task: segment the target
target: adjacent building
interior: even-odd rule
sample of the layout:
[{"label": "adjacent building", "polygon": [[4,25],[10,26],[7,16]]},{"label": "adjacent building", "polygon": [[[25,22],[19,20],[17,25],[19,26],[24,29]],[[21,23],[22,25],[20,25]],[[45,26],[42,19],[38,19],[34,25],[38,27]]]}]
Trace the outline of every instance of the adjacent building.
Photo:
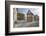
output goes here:
[{"label": "adjacent building", "polygon": [[[15,21],[20,20],[18,21],[23,20],[24,20],[25,23],[25,21],[30,22],[35,21],[39,21],[39,16],[38,15],[34,15],[31,11],[32,10],[28,10],[27,13],[27,14],[20,13],[16,12],[16,14],[14,14],[15,19],[14,17],[14,19]],[[15,10],[14,9],[14,11],[15,11]]]},{"label": "adjacent building", "polygon": [[39,16],[38,15],[34,15],[30,10],[28,10],[27,15],[27,22],[38,21],[39,21]]},{"label": "adjacent building", "polygon": [[33,20],[33,13],[29,10],[28,9],[27,16],[27,20],[28,22],[32,22]]}]

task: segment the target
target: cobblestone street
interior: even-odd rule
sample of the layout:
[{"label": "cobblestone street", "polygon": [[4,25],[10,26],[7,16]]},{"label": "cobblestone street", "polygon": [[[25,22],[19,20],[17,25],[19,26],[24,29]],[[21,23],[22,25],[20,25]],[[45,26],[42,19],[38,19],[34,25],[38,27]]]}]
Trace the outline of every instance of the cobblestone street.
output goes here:
[{"label": "cobblestone street", "polygon": [[19,27],[17,28],[22,27],[38,27],[39,26],[39,22],[38,21],[28,22],[27,22],[23,21],[25,22],[20,22],[16,24],[14,24],[14,27]]}]

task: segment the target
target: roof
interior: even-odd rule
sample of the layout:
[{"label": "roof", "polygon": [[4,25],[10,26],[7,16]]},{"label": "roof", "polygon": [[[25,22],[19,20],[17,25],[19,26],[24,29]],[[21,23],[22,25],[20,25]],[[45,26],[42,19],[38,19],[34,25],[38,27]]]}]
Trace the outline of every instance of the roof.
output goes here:
[{"label": "roof", "polygon": [[33,13],[29,10],[28,9],[27,15],[31,15],[29,14],[33,15]]},{"label": "roof", "polygon": [[34,15],[37,16],[39,15]]}]

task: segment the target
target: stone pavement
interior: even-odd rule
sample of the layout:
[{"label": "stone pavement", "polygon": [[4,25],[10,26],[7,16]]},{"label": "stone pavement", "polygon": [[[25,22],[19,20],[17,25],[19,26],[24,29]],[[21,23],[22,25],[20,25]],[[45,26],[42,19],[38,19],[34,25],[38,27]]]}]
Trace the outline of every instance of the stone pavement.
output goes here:
[{"label": "stone pavement", "polygon": [[19,28],[20,27],[38,27],[39,26],[39,22],[38,21],[35,21],[31,22],[22,22],[14,25],[14,26]]}]

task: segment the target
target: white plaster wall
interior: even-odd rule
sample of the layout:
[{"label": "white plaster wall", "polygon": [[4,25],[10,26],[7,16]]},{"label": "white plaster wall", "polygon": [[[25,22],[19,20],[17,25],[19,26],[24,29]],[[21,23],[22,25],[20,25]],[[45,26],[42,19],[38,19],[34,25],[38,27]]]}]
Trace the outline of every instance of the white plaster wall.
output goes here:
[{"label": "white plaster wall", "polygon": [[14,22],[17,21],[17,12],[15,8],[14,11]]}]

